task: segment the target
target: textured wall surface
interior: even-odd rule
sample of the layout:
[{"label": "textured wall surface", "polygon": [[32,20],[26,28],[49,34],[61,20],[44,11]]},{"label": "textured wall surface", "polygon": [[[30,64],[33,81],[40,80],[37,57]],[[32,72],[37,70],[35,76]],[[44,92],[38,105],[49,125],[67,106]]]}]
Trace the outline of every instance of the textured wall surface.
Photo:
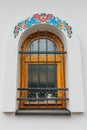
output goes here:
[{"label": "textured wall surface", "polygon": [[4,91],[3,90],[4,83],[6,81],[4,80],[6,61],[5,62],[6,51],[6,47],[9,47],[10,50],[10,47],[5,43],[7,43],[8,37],[10,31],[14,25],[16,25],[18,21],[22,21],[21,20],[30,16],[35,13],[40,13],[44,12],[48,13],[52,13],[56,16],[60,17],[61,19],[65,19],[75,30],[75,31],[79,37],[80,41],[82,62],[83,77],[83,81],[85,104],[85,113],[83,114],[74,114],[70,117],[66,117],[44,116],[36,116],[30,117],[32,116],[23,117],[25,116],[17,117],[13,114],[10,114],[0,113],[0,129],[5,130],[19,130],[19,129],[23,130],[27,128],[28,129],[33,129],[31,130],[37,129],[35,130],[46,129],[53,129],[57,130],[59,129],[63,130],[64,129],[71,130],[75,129],[78,130],[82,130],[82,129],[86,130],[87,124],[87,98],[87,48],[87,26],[86,28],[87,20],[87,14],[86,16],[87,8],[87,1],[85,0],[75,0],[71,1],[71,0],[62,1],[60,0],[56,1],[50,0],[45,1],[37,0],[39,1],[33,0],[21,0],[17,1],[17,0],[14,1],[10,0],[6,1],[4,0],[0,0],[0,46],[1,44],[0,49],[0,106],[2,106],[2,100]]}]

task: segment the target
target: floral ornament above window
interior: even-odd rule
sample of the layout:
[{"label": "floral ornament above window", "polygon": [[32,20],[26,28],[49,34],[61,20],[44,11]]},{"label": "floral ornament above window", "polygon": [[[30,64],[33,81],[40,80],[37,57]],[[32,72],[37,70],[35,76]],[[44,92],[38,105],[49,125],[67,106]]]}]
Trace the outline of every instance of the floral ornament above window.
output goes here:
[{"label": "floral ornament above window", "polygon": [[72,27],[69,25],[68,24],[65,20],[61,20],[60,18],[52,16],[54,15],[52,14],[40,13],[42,14],[34,14],[32,18],[28,18],[18,23],[18,25],[14,27],[14,37],[16,38],[18,36],[19,32],[32,26],[38,24],[42,24],[43,23],[55,26],[56,27],[60,30],[61,30],[67,33],[67,35],[70,39],[72,36]]}]

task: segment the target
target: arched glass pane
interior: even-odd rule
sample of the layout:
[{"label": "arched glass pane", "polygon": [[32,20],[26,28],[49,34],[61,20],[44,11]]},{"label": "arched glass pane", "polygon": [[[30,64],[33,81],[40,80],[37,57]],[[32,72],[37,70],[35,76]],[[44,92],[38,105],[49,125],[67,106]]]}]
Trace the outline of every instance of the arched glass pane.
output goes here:
[{"label": "arched glass pane", "polygon": [[48,44],[48,51],[57,51],[58,50],[55,44],[56,43],[51,42],[53,41],[47,40]]},{"label": "arched glass pane", "polygon": [[46,51],[46,39],[40,39],[39,47],[39,51]]},{"label": "arched glass pane", "polygon": [[38,41],[37,40],[32,43],[31,44],[29,47],[29,52],[30,50],[33,51],[38,51]]},{"label": "arched glass pane", "polygon": [[[40,41],[36,40],[34,42],[33,41],[29,47],[29,52],[30,50],[33,51],[39,51],[37,50],[42,51],[58,51],[58,49],[55,44],[55,43],[50,40],[46,39],[40,39],[38,40]],[[39,41],[39,46],[38,44]]]}]

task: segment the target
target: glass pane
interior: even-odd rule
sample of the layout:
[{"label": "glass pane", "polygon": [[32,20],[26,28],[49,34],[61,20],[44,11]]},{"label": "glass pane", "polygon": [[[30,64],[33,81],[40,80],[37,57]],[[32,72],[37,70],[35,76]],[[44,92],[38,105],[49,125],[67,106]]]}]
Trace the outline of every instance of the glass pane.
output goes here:
[{"label": "glass pane", "polygon": [[[48,66],[47,74],[48,74],[48,87],[52,88],[56,86],[56,82],[55,82],[56,80],[55,79],[57,78],[55,77],[55,73],[57,73],[56,66],[55,65],[50,65]],[[56,71],[56,72],[55,72]]]},{"label": "glass pane", "polygon": [[54,51],[54,43],[49,40],[48,41],[48,51]]},{"label": "glass pane", "polygon": [[40,39],[40,46],[39,51],[46,51],[46,39]]},{"label": "glass pane", "polygon": [[[49,88],[50,87],[51,89],[51,87],[55,87],[55,83],[56,85],[55,80],[55,73],[58,73],[54,71],[56,70],[56,66],[54,65],[47,65],[49,66],[45,65],[29,65],[29,71],[28,72],[30,85],[28,86],[35,87],[47,87],[47,83]],[[38,86],[38,82],[40,82],[40,86]],[[47,66],[47,70],[46,68]],[[40,81],[39,79],[40,77]]]},{"label": "glass pane", "polygon": [[32,43],[31,44],[29,48],[29,52],[31,47],[31,51],[38,51],[38,41],[37,40]]},{"label": "glass pane", "polygon": [[[38,65],[29,65],[28,78],[29,78],[28,81],[28,87],[35,88],[44,88],[44,89],[49,87],[50,88],[54,88],[58,86],[56,86],[57,82],[56,84],[57,80],[56,79],[58,78],[54,76],[56,75],[55,74],[55,72],[57,77],[57,75],[57,66],[55,65],[40,65],[36,64]],[[52,96],[56,96],[56,92],[54,91],[50,92],[46,91],[48,92],[44,91],[31,91],[33,92],[29,92],[29,97],[36,97],[37,94],[39,94],[39,97],[42,98],[43,98],[50,94]]]},{"label": "glass pane", "polygon": [[38,87],[38,66],[33,65],[29,65],[28,74],[29,74],[28,85],[30,87],[34,88]]},{"label": "glass pane", "polygon": [[45,86],[46,88],[46,65],[40,65],[40,87],[44,88]]},{"label": "glass pane", "polygon": [[55,51],[56,50],[57,51],[58,50],[55,44],[56,43],[54,43],[51,41],[47,39],[47,42],[46,42],[46,39],[39,39],[39,50],[38,47],[38,40],[36,40],[33,42],[31,44],[29,48],[29,52],[30,51],[30,47],[31,47],[31,51],[39,51],[37,50],[42,51],[46,51],[46,43],[47,43],[47,51]]}]

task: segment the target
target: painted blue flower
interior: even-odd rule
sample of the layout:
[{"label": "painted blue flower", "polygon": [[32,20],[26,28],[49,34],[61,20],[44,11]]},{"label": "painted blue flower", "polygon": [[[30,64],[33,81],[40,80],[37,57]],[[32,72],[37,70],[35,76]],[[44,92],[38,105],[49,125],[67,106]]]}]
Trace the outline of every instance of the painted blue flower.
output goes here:
[{"label": "painted blue flower", "polygon": [[54,25],[58,25],[58,23],[55,18],[56,17],[54,17],[50,19],[50,23]]},{"label": "painted blue flower", "polygon": [[26,19],[25,21],[26,27],[29,27],[30,25],[29,21],[30,23],[30,19]]},{"label": "painted blue flower", "polygon": [[67,31],[67,29],[65,28],[62,30]]},{"label": "painted blue flower", "polygon": [[61,20],[57,17],[54,19],[57,21]]},{"label": "painted blue flower", "polygon": [[31,24],[32,25],[37,23],[37,20],[36,19],[32,17],[29,22],[29,24]]},{"label": "painted blue flower", "polygon": [[19,31],[22,31],[23,29],[24,28],[19,28]]}]

